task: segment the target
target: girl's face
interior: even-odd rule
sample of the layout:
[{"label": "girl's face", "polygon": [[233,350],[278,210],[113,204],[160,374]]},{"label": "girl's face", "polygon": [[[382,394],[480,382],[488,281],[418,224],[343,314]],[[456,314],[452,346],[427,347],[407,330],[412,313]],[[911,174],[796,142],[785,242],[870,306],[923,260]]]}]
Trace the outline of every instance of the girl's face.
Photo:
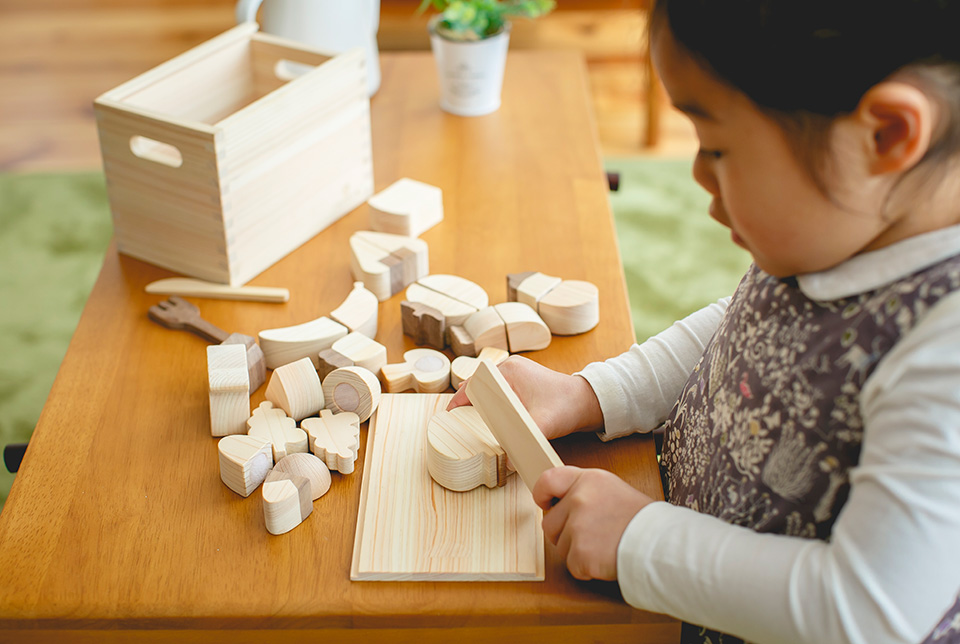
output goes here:
[{"label": "girl's face", "polygon": [[826,175],[829,197],[822,192],[795,154],[780,126],[746,97],[705,70],[674,39],[669,29],[663,28],[654,33],[653,60],[672,102],[692,120],[702,146],[694,163],[693,176],[713,197],[709,212],[713,218],[731,230],[732,241],[749,251],[760,268],[775,276],[782,277],[826,270],[861,252],[872,249],[886,226],[876,206],[876,197],[866,187],[856,156],[858,147],[843,139],[843,127],[832,130],[830,144],[837,162]]}]

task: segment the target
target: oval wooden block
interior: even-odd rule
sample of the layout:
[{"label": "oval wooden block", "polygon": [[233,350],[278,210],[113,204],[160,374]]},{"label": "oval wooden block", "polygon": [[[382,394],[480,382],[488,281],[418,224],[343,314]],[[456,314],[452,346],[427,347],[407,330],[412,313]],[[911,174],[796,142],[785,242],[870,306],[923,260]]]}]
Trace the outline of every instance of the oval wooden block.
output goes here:
[{"label": "oval wooden block", "polygon": [[461,492],[470,490],[482,485],[492,488],[504,485],[509,473],[506,468],[506,455],[480,417],[476,409],[471,406],[463,406],[450,411],[442,411],[433,416],[427,425],[427,465],[429,473],[437,483],[450,490]]},{"label": "oval wooden block", "polygon": [[323,382],[323,391],[327,408],[335,412],[354,412],[359,418],[359,422],[368,420],[379,404],[381,392],[381,385],[375,374],[366,368],[353,366],[336,369],[326,376]]},{"label": "oval wooden block", "polygon": [[310,481],[312,501],[322,497],[329,489],[331,484],[330,470],[320,458],[310,453],[294,453],[283,458],[274,466],[274,470],[304,477]]},{"label": "oval wooden block", "polygon": [[561,335],[576,335],[593,329],[599,323],[599,292],[597,287],[590,282],[575,280],[565,280],[547,293],[538,302],[538,312],[553,334]]},{"label": "oval wooden block", "polygon": [[324,397],[320,378],[312,361],[308,358],[303,358],[289,364],[281,366],[273,372],[265,393],[265,398],[283,411],[295,421],[299,421],[308,416],[315,414],[324,407]]}]

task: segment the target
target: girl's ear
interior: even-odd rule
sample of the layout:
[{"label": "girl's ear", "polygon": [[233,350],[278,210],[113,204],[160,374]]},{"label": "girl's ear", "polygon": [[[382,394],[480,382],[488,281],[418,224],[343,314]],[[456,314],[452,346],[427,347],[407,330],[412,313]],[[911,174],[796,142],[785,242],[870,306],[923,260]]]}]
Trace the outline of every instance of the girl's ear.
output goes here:
[{"label": "girl's ear", "polygon": [[861,98],[856,115],[872,137],[868,147],[871,158],[869,169],[875,174],[882,174],[905,171],[917,164],[929,148],[936,115],[936,106],[927,95],[915,86],[903,82],[885,81],[874,86]]}]

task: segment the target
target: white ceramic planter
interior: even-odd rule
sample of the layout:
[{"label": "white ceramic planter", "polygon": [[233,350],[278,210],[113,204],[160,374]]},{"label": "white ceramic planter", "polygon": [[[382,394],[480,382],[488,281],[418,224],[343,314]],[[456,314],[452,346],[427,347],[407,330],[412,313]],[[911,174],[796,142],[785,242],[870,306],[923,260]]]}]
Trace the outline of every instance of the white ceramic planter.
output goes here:
[{"label": "white ceramic planter", "polygon": [[494,36],[478,41],[455,41],[447,39],[435,32],[436,17],[430,24],[431,45],[437,67],[440,87],[440,105],[443,110],[459,116],[478,116],[492,113],[500,107],[502,85],[509,41],[510,24],[506,24],[504,30]]}]

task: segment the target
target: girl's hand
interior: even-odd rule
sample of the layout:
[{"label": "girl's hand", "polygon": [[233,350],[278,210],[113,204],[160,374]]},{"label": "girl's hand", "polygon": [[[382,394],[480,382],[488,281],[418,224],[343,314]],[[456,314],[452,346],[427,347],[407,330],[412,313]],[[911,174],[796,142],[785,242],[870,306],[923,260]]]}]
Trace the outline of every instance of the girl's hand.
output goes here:
[{"label": "girl's hand", "polygon": [[575,578],[583,580],[592,579],[617,580],[617,551],[620,540],[629,522],[639,511],[653,500],[608,471],[597,469],[583,469],[567,466],[548,470],[541,475],[533,489],[534,501],[544,510],[543,529],[546,537],[557,546],[559,553],[566,561],[568,569]]},{"label": "girl's hand", "polygon": [[[576,431],[596,431],[602,428],[602,411],[592,387],[582,377],[559,373],[522,356],[512,356],[498,366],[501,372],[541,430],[548,439],[558,438]],[[447,410],[470,404],[463,383],[449,404]]]}]

